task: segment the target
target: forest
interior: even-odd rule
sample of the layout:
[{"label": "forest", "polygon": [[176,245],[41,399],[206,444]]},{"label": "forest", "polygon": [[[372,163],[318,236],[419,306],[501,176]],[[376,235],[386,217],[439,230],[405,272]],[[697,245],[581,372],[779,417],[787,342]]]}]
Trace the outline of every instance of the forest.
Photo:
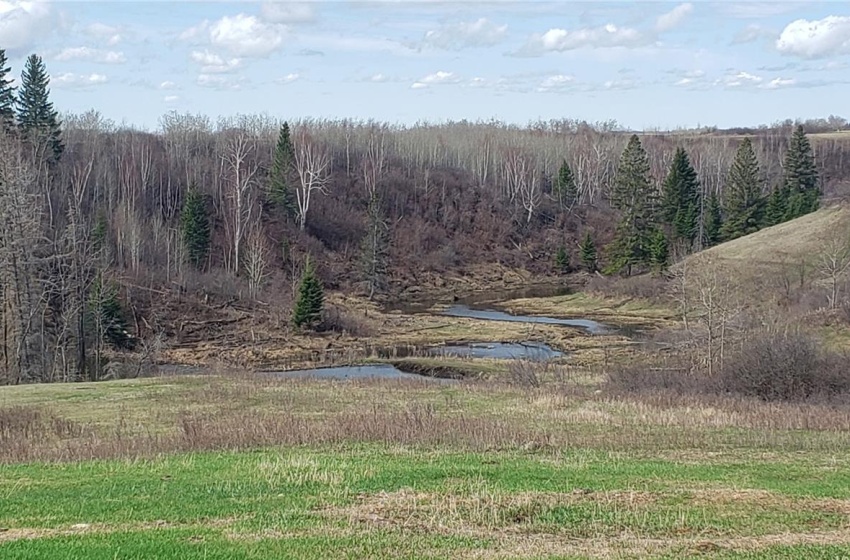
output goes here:
[{"label": "forest", "polygon": [[383,302],[407,298],[444,276],[491,264],[543,276],[664,274],[667,267],[690,253],[802,216],[846,195],[850,177],[848,122],[838,117],[736,130],[628,131],[613,123],[589,123],[568,119],[520,126],[498,122],[417,123],[409,126],[367,121],[272,117],[267,113],[222,118],[178,113],[163,114],[157,131],[117,125],[93,110],[83,114],[61,114],[51,101],[48,70],[39,55],[29,56],[17,82],[0,49],[0,323],[2,327],[0,383],[100,379],[105,373],[104,351],[140,351],[168,336],[176,301],[201,316],[205,307],[232,305],[278,310],[282,330],[322,322],[295,304],[302,278],[329,289]]}]

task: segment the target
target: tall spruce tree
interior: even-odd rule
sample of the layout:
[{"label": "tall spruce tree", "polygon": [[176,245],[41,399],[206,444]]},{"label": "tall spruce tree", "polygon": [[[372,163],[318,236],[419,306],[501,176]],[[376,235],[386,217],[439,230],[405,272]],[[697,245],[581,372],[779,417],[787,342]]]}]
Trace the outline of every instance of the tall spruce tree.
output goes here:
[{"label": "tall spruce tree", "polygon": [[15,126],[15,89],[12,85],[13,81],[9,76],[11,68],[6,66],[8,62],[5,50],[0,49],[0,131],[11,132]]},{"label": "tall spruce tree", "polygon": [[319,280],[316,275],[309,257],[306,263],[299,290],[299,296],[294,309],[292,320],[294,325],[299,328],[315,328],[320,324],[324,303],[324,295],[323,288]]},{"label": "tall spruce tree", "polygon": [[202,268],[209,252],[210,240],[210,227],[205,198],[193,184],[189,189],[181,214],[181,233],[189,262],[197,268]]},{"label": "tall spruce tree", "polygon": [[294,163],[294,151],[289,124],[285,121],[280,129],[276,146],[269,179],[269,201],[283,211],[287,216],[294,217],[296,212],[296,207],[293,198],[291,183]]},{"label": "tall spruce tree", "polygon": [[46,146],[49,151],[49,161],[58,161],[65,149],[61,139],[61,129],[57,112],[49,98],[49,77],[42,59],[37,54],[32,54],[27,59],[22,75],[21,85],[18,91],[17,107],[18,111],[17,118],[19,126],[28,142]]},{"label": "tall spruce tree", "polygon": [[681,146],[676,150],[671,167],[662,187],[661,213],[665,222],[669,227],[673,240],[685,242],[691,246],[698,235],[700,212],[700,197],[699,182],[695,171],[685,150]]},{"label": "tall spruce tree", "polygon": [[651,238],[655,231],[656,221],[656,195],[649,177],[650,167],[647,155],[636,134],[632,136],[620,159],[614,183],[611,200],[613,206],[621,212],[621,219],[616,229],[615,238],[608,248],[611,263],[608,269],[612,272],[620,272],[624,270],[631,275],[633,266],[649,264],[649,248]]},{"label": "tall spruce tree", "polygon": [[569,165],[564,159],[559,169],[558,175],[553,185],[553,189],[560,205],[564,208],[571,208],[576,201],[578,193],[575,178]]},{"label": "tall spruce tree", "polygon": [[722,218],[721,205],[718,197],[715,192],[709,195],[705,208],[703,219],[703,246],[710,247],[717,244],[721,239]]},{"label": "tall spruce tree", "polygon": [[721,230],[721,234],[724,240],[731,240],[757,231],[762,223],[765,204],[765,200],[762,194],[759,165],[750,139],[745,137],[738,149],[730,171],[725,194],[725,221]]},{"label": "tall spruce tree", "polygon": [[818,174],[811,145],[802,126],[798,124],[790,140],[784,163],[784,185],[787,190],[788,196],[786,219],[793,219],[816,210],[819,204],[820,191],[818,185]]},{"label": "tall spruce tree", "polygon": [[596,271],[597,267],[597,252],[595,244],[589,231],[588,230],[579,245],[580,258],[583,268],[588,272],[592,273]]}]

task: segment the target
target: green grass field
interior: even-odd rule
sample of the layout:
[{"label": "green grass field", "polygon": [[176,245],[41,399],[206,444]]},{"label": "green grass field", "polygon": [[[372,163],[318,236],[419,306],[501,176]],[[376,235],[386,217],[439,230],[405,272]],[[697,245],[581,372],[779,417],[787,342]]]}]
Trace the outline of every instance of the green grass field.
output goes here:
[{"label": "green grass field", "polygon": [[424,383],[278,381],[248,377],[207,376],[94,383],[0,388],[0,559],[227,558],[683,558],[850,558],[850,412],[816,405],[767,404],[733,399],[699,402],[657,395],[637,398],[607,396],[594,387],[562,380],[534,390],[493,383],[440,386]]}]

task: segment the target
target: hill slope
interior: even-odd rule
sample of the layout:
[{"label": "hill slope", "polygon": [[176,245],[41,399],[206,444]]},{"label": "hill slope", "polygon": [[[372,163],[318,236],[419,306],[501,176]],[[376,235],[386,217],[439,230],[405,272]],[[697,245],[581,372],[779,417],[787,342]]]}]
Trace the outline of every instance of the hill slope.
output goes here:
[{"label": "hill slope", "polygon": [[824,278],[819,269],[824,249],[834,241],[850,243],[850,207],[836,205],[779,225],[764,229],[750,235],[724,243],[690,257],[684,262],[695,271],[704,270],[708,267],[722,268],[755,304],[778,300],[793,290],[809,287]]}]

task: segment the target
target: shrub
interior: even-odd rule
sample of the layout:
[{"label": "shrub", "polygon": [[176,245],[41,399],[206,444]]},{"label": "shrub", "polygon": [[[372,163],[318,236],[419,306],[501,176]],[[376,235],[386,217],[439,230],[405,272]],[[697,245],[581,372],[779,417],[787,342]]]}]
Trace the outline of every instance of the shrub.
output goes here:
[{"label": "shrub", "polygon": [[747,337],[733,354],[727,357],[720,375],[721,388],[727,392],[756,397],[767,401],[788,400],[804,400],[815,396],[828,398],[850,391],[850,373],[846,371],[847,359],[843,356],[823,351],[818,341],[810,335],[799,331],[766,331]]}]

